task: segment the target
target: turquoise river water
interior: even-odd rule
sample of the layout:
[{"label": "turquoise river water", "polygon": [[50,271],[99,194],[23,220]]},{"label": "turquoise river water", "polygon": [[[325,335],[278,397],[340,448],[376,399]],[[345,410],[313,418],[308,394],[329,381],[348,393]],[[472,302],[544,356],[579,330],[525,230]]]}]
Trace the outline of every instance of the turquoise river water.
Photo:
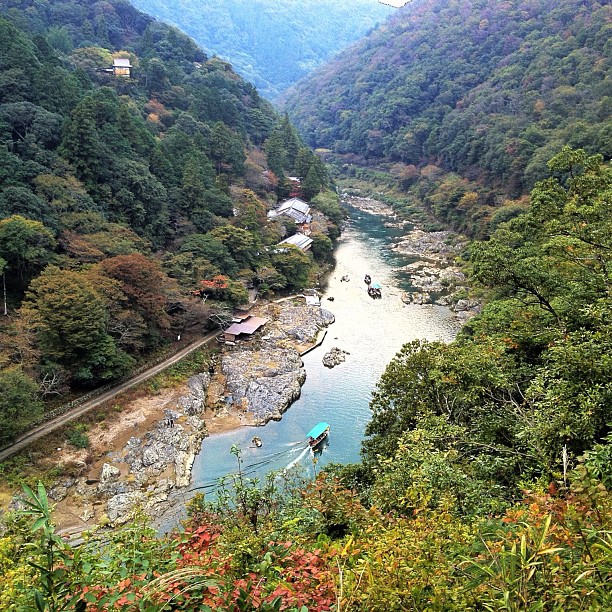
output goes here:
[{"label": "turquoise river water", "polygon": [[[323,344],[302,358],[308,375],[300,398],[290,406],[280,422],[270,422],[264,427],[240,429],[206,438],[194,463],[191,490],[213,493],[219,478],[237,470],[236,457],[229,452],[233,444],[239,444],[242,451],[243,471],[252,476],[259,476],[299,463],[307,470],[314,470],[310,450],[306,448],[305,435],[318,421],[327,421],[331,427],[328,441],[319,458],[317,468],[329,463],[357,462],[365,427],[370,417],[369,401],[376,384],[386,365],[406,342],[416,339],[451,341],[458,331],[459,324],[446,307],[406,305],[401,301],[401,292],[411,288],[409,277],[394,270],[414,260],[390,251],[391,244],[402,235],[402,230],[385,227],[386,217],[367,213],[351,208],[349,220],[337,247],[335,269],[330,276],[322,298],[322,306],[335,314],[336,322],[330,326]],[[322,356],[334,346],[349,352],[345,361],[331,370],[322,365]],[[382,299],[373,300],[367,295],[364,277],[366,273],[382,286]],[[264,442],[260,448],[253,447],[251,440],[256,434]],[[339,280],[345,275],[351,279],[347,282]]]}]

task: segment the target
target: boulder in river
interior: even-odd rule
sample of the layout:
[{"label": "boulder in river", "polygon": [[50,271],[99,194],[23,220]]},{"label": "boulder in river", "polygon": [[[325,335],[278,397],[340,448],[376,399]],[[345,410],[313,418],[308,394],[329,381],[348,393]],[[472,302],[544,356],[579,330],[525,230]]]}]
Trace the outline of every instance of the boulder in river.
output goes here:
[{"label": "boulder in river", "polygon": [[337,347],[333,347],[330,351],[325,354],[322,360],[323,365],[329,368],[333,368],[346,360],[346,355],[349,355],[350,353],[341,349]]}]

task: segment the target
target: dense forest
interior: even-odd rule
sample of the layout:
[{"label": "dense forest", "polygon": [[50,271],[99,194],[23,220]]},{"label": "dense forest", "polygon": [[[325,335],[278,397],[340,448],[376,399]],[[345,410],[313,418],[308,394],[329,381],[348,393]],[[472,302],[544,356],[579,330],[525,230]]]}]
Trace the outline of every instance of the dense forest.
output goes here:
[{"label": "dense forest", "polygon": [[204,3],[194,0],[181,0],[180,9],[170,0],[134,0],[134,5],[156,17],[174,24],[191,36],[207,51],[231,62],[237,72],[254,85],[265,98],[274,100],[289,87],[385,19],[394,10],[374,0],[355,0],[345,3],[332,0],[208,0]]},{"label": "dense forest", "polygon": [[608,157],[612,156],[612,84],[610,80],[610,5],[606,2],[574,0],[449,1],[417,0],[400,9],[386,23],[301,82],[286,96],[285,107],[311,146],[333,149],[350,169],[350,163],[386,164],[411,198],[424,202],[440,219],[474,235],[482,235],[498,222],[522,211],[520,201],[547,172],[545,163],[566,144]]},{"label": "dense forest", "polygon": [[473,279],[492,293],[487,307],[452,345],[409,343],[389,365],[376,390],[361,464],[328,468],[314,480],[286,470],[260,481],[244,473],[240,448],[234,448],[238,471],[221,482],[213,499],[198,495],[190,504],[184,530],[161,538],[139,518],[122,528],[87,533],[79,547],[73,548],[57,535],[44,486],[24,490],[22,510],[5,517],[0,543],[0,603],[8,610],[137,610],[292,611],[324,610],[551,611],[606,610],[612,606],[611,474],[610,281],[612,167],[598,157],[568,148],[550,161],[551,177],[532,192],[533,210],[500,227],[491,240],[473,244]]},{"label": "dense forest", "polygon": [[[0,443],[5,443],[46,409],[43,399],[54,401],[70,388],[89,387],[127,375],[136,364],[186,330],[206,330],[211,310],[247,303],[249,288],[263,293],[297,289],[311,280],[329,253],[338,226],[323,221],[315,230],[315,257],[292,248],[284,251],[269,248],[297,230],[294,223],[267,220],[266,212],[291,191],[314,200],[329,180],[323,164],[299,139],[294,128],[223,61],[208,58],[192,40],[174,28],[142,14],[125,2],[2,2],[0,33],[0,268],[3,283],[0,364]],[[330,192],[318,195],[320,206],[339,223],[339,208]],[[113,64],[118,57],[131,63],[132,76],[114,75]],[[300,187],[287,181],[285,173],[305,178]],[[206,305],[195,295],[212,298]]]}]

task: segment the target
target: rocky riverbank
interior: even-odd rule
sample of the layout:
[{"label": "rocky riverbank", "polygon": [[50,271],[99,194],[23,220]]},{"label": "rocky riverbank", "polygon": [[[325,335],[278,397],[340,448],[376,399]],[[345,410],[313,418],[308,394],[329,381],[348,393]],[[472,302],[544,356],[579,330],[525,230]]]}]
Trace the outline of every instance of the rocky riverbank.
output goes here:
[{"label": "rocky riverbank", "polygon": [[[73,475],[61,478],[49,491],[50,498],[58,504],[59,525],[66,531],[78,532],[95,524],[113,526],[125,523],[139,510],[155,518],[167,511],[190,481],[192,465],[204,438],[211,432],[227,430],[235,427],[263,425],[270,419],[280,419],[282,414],[300,394],[306,375],[300,355],[315,343],[319,332],[334,321],[333,314],[319,307],[306,305],[303,297],[291,300],[261,305],[252,313],[269,319],[265,329],[256,337],[223,347],[210,372],[192,376],[180,393],[161,394],[156,404],[155,395],[146,399],[150,411],[132,421],[124,414],[123,421],[125,427],[110,435],[103,429],[90,431],[90,438],[96,442],[96,447],[106,446],[97,459],[82,457],[72,457]],[[135,435],[125,435],[131,426]],[[138,410],[142,411],[144,400],[140,400]]]},{"label": "rocky riverbank", "polygon": [[334,321],[333,314],[318,306],[304,305],[304,297],[293,300],[269,304],[258,310],[258,315],[270,319],[259,341],[245,341],[239,348],[225,353],[221,361],[221,369],[226,381],[227,395],[222,399],[230,410],[239,410],[248,425],[263,425],[270,420],[279,420],[286,409],[298,398],[306,377],[300,354],[315,343],[319,332]]},{"label": "rocky riverbank", "polygon": [[417,290],[403,293],[402,299],[405,303],[424,304],[436,304],[449,307],[459,319],[465,321],[480,311],[481,305],[479,300],[467,298],[469,290],[464,273],[455,263],[461,252],[467,245],[467,239],[450,231],[427,232],[415,228],[394,245],[393,249],[401,254],[419,259],[397,270],[410,273],[411,283]]},{"label": "rocky riverbank", "polygon": [[137,509],[153,516],[167,507],[171,493],[189,483],[191,468],[202,441],[207,433],[205,418],[205,400],[210,381],[209,373],[202,373],[190,378],[182,395],[163,402],[156,419],[149,423],[146,432],[129,437],[124,446],[106,453],[102,458],[89,464],[79,475],[63,478],[49,490],[49,497],[59,505],[60,526],[76,532],[94,524],[115,526],[127,522]]},{"label": "rocky riverbank", "polygon": [[416,261],[394,271],[407,273],[410,277],[410,282],[415,290],[404,292],[401,300],[407,304],[435,304],[449,307],[458,319],[466,321],[480,311],[481,305],[479,300],[468,297],[469,289],[466,283],[466,278],[460,267],[455,263],[468,242],[465,237],[450,231],[427,231],[408,221],[400,219],[390,206],[372,198],[343,194],[343,201],[351,206],[368,213],[386,216],[390,219],[384,225],[398,229],[411,228],[392,246],[393,250]]}]

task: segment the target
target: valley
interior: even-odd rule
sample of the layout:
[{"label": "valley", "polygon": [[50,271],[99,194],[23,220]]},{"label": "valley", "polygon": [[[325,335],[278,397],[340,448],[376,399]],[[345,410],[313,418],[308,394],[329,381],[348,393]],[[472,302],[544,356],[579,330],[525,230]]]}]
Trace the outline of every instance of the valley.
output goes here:
[{"label": "valley", "polygon": [[[599,0],[413,0],[396,9],[372,1],[293,0],[164,4],[162,0],[145,0],[164,22],[122,0],[0,0],[0,446],[8,448],[47,422],[48,433],[0,462],[0,609],[12,612],[162,612],[170,610],[225,612],[542,610],[548,612],[611,609],[612,441],[612,220],[610,4]],[[130,384],[73,420],[53,421],[59,412],[130,380]],[[198,338],[212,341],[157,373],[150,368]],[[313,453],[305,436],[329,433]]]}]

